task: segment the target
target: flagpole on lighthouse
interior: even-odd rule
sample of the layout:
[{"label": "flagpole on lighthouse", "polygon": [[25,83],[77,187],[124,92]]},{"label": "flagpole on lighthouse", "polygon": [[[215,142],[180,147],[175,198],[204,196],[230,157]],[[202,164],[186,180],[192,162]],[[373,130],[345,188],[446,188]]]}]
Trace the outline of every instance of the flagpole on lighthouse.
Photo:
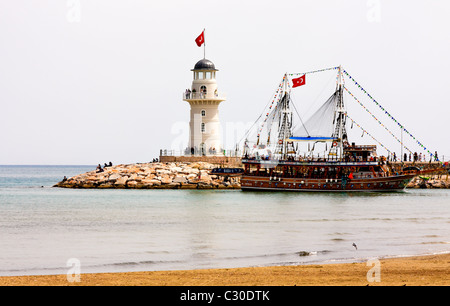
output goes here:
[{"label": "flagpole on lighthouse", "polygon": [[205,30],[204,28],[202,32],[195,40],[195,41],[198,47],[201,47],[202,44],[204,47],[204,59],[206,59],[206,47],[204,35]]},{"label": "flagpole on lighthouse", "polygon": [[[203,39],[204,41],[203,46],[204,44],[204,59],[206,59],[206,41],[207,40]],[[205,28],[203,31],[204,34],[205,30]]]}]

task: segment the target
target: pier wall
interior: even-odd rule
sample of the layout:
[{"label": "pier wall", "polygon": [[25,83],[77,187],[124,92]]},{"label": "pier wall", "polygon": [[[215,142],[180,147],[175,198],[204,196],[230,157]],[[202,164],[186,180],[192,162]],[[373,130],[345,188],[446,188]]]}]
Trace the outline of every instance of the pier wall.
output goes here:
[{"label": "pier wall", "polygon": [[228,167],[241,167],[242,165],[240,157],[215,156],[160,156],[158,160],[162,163],[185,163],[204,162],[217,165],[222,165]]},{"label": "pier wall", "polygon": [[392,167],[397,171],[399,171],[403,168],[413,166],[420,168],[423,170],[428,170],[440,168],[442,167],[441,163],[437,162],[403,162],[403,164],[400,162],[391,162]]}]

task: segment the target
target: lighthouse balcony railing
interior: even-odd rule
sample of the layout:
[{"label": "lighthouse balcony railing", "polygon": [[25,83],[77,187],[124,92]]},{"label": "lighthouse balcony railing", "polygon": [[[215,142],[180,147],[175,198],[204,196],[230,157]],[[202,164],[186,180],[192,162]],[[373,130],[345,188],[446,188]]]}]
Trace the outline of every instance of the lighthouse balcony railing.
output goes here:
[{"label": "lighthouse balcony railing", "polygon": [[196,92],[184,92],[183,95],[183,100],[205,99],[212,100],[210,99],[225,100],[226,98],[226,94],[222,92]]}]

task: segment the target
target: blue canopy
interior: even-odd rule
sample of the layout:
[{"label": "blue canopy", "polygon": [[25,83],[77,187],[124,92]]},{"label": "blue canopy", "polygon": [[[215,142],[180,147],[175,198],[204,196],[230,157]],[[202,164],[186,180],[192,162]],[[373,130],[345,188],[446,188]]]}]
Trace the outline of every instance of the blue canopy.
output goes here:
[{"label": "blue canopy", "polygon": [[327,141],[331,142],[335,140],[337,140],[337,138],[331,137],[313,137],[309,136],[307,137],[290,137],[289,140],[294,141],[318,141],[327,142]]}]

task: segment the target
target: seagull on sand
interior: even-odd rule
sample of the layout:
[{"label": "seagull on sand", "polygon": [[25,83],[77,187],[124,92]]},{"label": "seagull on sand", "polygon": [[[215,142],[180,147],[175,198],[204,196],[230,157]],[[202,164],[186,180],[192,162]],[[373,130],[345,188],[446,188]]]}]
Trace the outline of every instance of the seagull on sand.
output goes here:
[{"label": "seagull on sand", "polygon": [[354,246],[357,251],[357,245],[354,243],[351,245]]}]

